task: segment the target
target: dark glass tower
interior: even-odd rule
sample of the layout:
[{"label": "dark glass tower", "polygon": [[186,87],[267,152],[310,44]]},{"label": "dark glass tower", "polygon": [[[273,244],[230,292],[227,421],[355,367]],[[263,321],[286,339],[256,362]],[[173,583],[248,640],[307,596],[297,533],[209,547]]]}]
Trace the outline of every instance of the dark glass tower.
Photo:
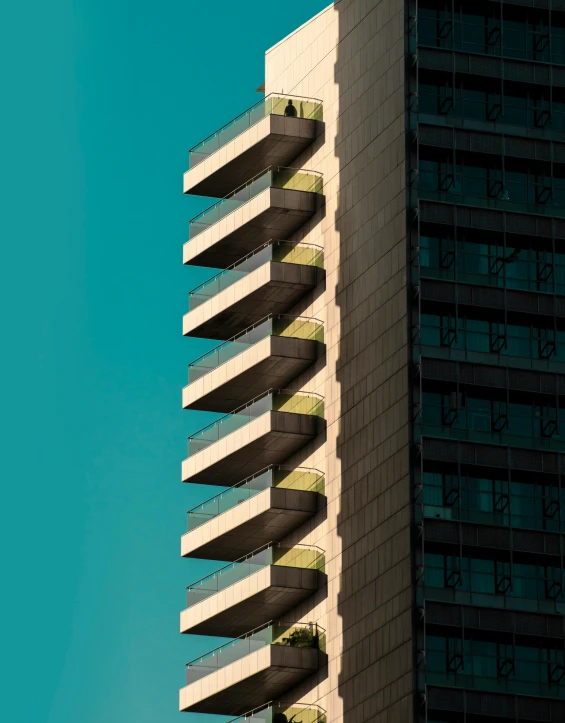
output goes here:
[{"label": "dark glass tower", "polygon": [[415,579],[414,652],[417,720],[464,723],[565,721],[565,621],[564,555],[565,505],[563,489],[565,470],[565,2],[561,0],[411,0],[407,16],[407,138],[412,378],[412,463],[414,515],[413,552]]}]

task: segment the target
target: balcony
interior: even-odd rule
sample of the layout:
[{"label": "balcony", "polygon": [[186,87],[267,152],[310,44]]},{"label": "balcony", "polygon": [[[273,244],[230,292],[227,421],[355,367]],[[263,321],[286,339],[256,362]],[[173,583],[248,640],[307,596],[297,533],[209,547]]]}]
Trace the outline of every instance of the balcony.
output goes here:
[{"label": "balcony", "polygon": [[271,540],[280,540],[316,514],[321,504],[320,496],[324,494],[324,475],[317,470],[287,467],[276,465],[265,469],[206,501],[188,512],[188,532],[181,538],[181,556],[205,559],[234,560],[266,544]]},{"label": "balcony", "polygon": [[302,393],[280,390],[270,390],[264,394],[192,435],[188,439],[188,458],[182,462],[182,480],[203,484],[213,484],[226,487],[264,467],[279,464],[325,430],[323,397],[314,393]]},{"label": "balcony", "polygon": [[290,547],[273,542],[223,567],[191,585],[187,589],[187,608],[181,612],[180,625],[181,633],[233,637],[243,635],[252,625],[265,624],[274,619],[282,618],[301,602],[314,594],[325,582],[323,551],[316,547],[297,545]]},{"label": "balcony", "polygon": [[419,685],[422,690],[425,685],[436,685],[486,691],[565,699],[565,658],[561,640],[561,649],[542,645],[514,645],[510,642],[474,640],[427,635],[426,640],[426,651],[418,651],[420,659],[426,661],[419,673]]},{"label": "balcony", "polygon": [[524,173],[508,172],[504,174],[494,166],[483,167],[459,166],[455,169],[446,170],[429,167],[438,163],[424,159],[420,163],[416,182],[412,185],[411,204],[415,204],[418,199],[519,213],[561,218],[565,217],[565,209],[563,201],[565,197],[565,180],[540,173],[539,178],[527,168]]},{"label": "balcony", "polygon": [[[461,323],[457,329],[451,319],[442,326],[431,323],[425,323],[413,329],[414,360],[418,356],[428,357],[530,370],[542,372],[565,373],[565,333],[531,326],[529,327],[509,326],[507,332],[503,324],[497,324],[491,317],[491,321],[466,319],[467,329]],[[427,315],[433,321],[434,317]]]},{"label": "balcony", "polygon": [[323,186],[322,175],[316,172],[271,166],[190,220],[189,225],[189,241],[185,243],[183,252],[185,264],[225,268],[269,240],[280,240],[288,238],[311,218],[321,206],[323,201]]},{"label": "balcony", "polygon": [[189,312],[183,318],[183,335],[217,339],[225,339],[247,328],[268,314],[284,313],[324,279],[323,249],[318,246],[294,242],[271,240],[189,292]]},{"label": "balcony", "polygon": [[324,353],[323,336],[323,324],[314,319],[281,315],[267,317],[189,364],[188,369],[189,385],[183,389],[183,408],[225,412],[245,402],[250,396],[255,397],[269,389],[284,387],[315,362]]},{"label": "balcony", "polygon": [[[189,151],[189,170],[184,175],[184,193],[206,196],[222,197],[270,165],[287,165],[295,159],[312,143],[322,130],[322,104],[319,100],[290,96],[282,97],[270,94],[197,145]],[[296,117],[284,115],[290,99],[296,111]]]},{"label": "balcony", "polygon": [[225,714],[228,710],[237,715],[264,704],[265,700],[281,698],[287,691],[314,674],[326,663],[325,648],[325,631],[315,623],[301,624],[273,622],[225,644],[187,664],[186,686],[180,690],[180,711]]},{"label": "balcony", "polygon": [[534,249],[512,247],[506,248],[492,244],[472,244],[460,242],[456,245],[453,241],[429,239],[423,239],[415,265],[419,276],[413,280],[417,283],[419,277],[450,281],[455,281],[483,286],[561,295],[565,296],[565,259],[562,254],[555,254],[542,248]]},{"label": "balcony", "polygon": [[271,702],[262,707],[248,712],[243,715],[229,721],[228,723],[291,723],[295,721],[302,723],[326,723],[327,719],[326,712],[321,708],[315,705],[293,704],[281,702]]}]

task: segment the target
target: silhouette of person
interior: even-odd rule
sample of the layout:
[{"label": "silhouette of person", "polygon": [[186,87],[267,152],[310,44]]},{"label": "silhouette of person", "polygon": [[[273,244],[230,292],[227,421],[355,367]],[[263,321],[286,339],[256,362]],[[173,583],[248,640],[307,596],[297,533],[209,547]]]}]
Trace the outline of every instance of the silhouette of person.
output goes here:
[{"label": "silhouette of person", "polygon": [[297,111],[293,104],[293,102],[290,98],[288,101],[288,105],[286,106],[284,111],[284,115],[288,117],[297,117]]}]

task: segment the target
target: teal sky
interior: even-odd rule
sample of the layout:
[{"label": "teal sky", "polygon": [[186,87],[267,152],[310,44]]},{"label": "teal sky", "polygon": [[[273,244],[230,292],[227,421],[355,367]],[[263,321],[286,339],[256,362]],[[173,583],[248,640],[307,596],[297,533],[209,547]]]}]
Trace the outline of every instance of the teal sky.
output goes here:
[{"label": "teal sky", "polygon": [[3,718],[11,723],[207,723],[211,718],[177,713],[177,699],[186,661],[213,647],[216,640],[178,635],[178,613],[184,605],[184,586],[219,565],[179,559],[179,538],[186,528],[186,510],[210,495],[210,490],[180,484],[180,462],[186,455],[186,436],[213,418],[209,414],[182,412],[179,401],[188,363],[214,343],[181,338],[181,324],[189,290],[211,273],[181,266],[188,219],[210,202],[181,195],[189,148],[260,98],[254,91],[264,79],[263,51],[328,4],[328,0],[286,0],[283,5],[259,0],[232,2],[93,0],[34,0],[4,6],[0,50],[3,71],[2,152],[2,194],[3,426],[2,544],[3,560]]}]

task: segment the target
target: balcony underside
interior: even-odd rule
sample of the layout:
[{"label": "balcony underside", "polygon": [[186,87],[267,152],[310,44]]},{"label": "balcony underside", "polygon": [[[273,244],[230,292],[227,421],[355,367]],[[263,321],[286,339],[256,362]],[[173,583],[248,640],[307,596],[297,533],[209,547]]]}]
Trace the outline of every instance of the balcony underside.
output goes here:
[{"label": "balcony underside", "polygon": [[268,188],[200,233],[184,244],[183,253],[184,264],[222,268],[226,268],[271,239],[276,240],[288,239],[315,214],[321,205],[323,198],[320,194],[306,191],[277,188]]},{"label": "balcony underside", "polygon": [[278,566],[268,566],[181,612],[180,632],[184,633],[235,638],[244,634],[255,626],[260,626],[274,619],[283,619],[286,614],[301,602],[314,594],[323,583],[325,575],[317,570]]},{"label": "balcony underside", "polygon": [[317,672],[325,656],[316,649],[271,645],[263,648],[185,687],[180,690],[180,711],[230,715],[236,716],[258,707],[270,700],[280,700],[291,689]]},{"label": "balcony underside", "polygon": [[276,411],[270,411],[184,460],[182,464],[182,481],[226,487],[231,486],[262,468],[282,463],[325,429],[325,421],[317,416]]},{"label": "balcony underside", "polygon": [[183,335],[204,338],[226,340],[248,328],[267,315],[285,313],[305,295],[323,281],[325,273],[322,269],[312,266],[279,262],[268,262],[186,314],[183,319]]},{"label": "balcony underside", "polygon": [[201,377],[183,389],[183,408],[226,413],[244,404],[251,398],[255,398],[272,388],[284,388],[303,371],[314,363],[324,351],[324,345],[317,341],[287,337],[269,336],[239,354]]},{"label": "balcony underside", "polygon": [[272,114],[267,116],[216,151],[184,174],[184,193],[189,194],[222,198],[270,166],[287,166],[307,148],[322,131],[322,122],[305,118],[295,118]]},{"label": "balcony underside", "polygon": [[233,561],[273,541],[279,541],[316,514],[324,498],[316,492],[271,487],[244,501],[184,535],[181,539],[181,556],[194,558]]}]

